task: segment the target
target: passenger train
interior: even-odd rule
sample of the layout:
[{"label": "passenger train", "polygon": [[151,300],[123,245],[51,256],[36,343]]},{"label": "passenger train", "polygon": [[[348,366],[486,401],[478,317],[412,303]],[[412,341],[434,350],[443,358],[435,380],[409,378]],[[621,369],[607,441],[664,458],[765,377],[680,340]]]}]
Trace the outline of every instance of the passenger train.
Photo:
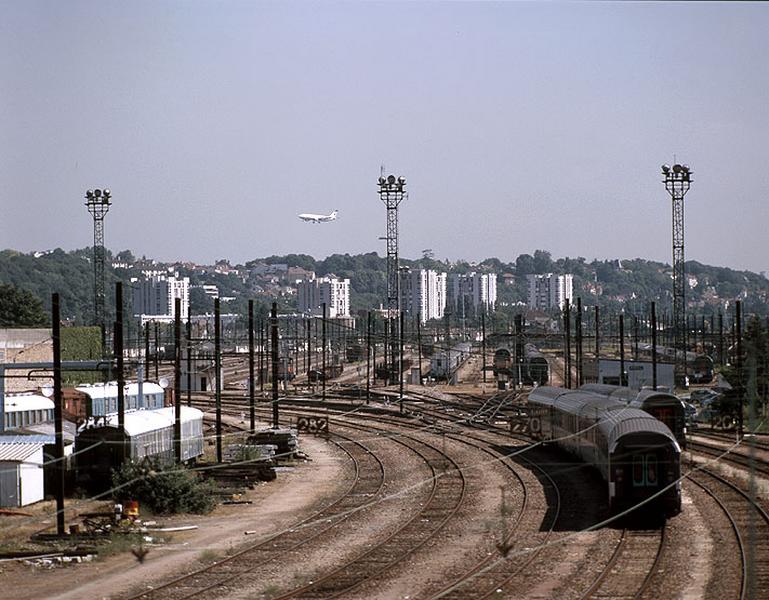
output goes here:
[{"label": "passenger train", "polygon": [[[709,383],[713,381],[714,375],[714,362],[711,356],[704,354],[687,351],[685,356],[687,367],[687,374],[691,383]],[[677,351],[673,348],[662,346],[657,346],[657,355],[672,360],[676,359]],[[652,344],[639,344],[639,348],[641,352],[650,356],[652,353]]]},{"label": "passenger train", "polygon": [[651,509],[666,517],[672,516],[681,511],[680,462],[680,446],[667,426],[647,413],[606,396],[602,396],[583,390],[571,390],[541,385],[529,394],[529,424],[532,437],[537,440],[552,443],[579,458],[599,471],[606,482],[609,506],[612,513],[619,513],[647,500]]},{"label": "passenger train", "polygon": [[667,425],[676,438],[682,448],[686,449],[685,404],[676,396],[667,392],[648,389],[636,390],[622,386],[603,384],[584,384],[580,389],[617,400],[631,407],[640,409],[650,414]]}]

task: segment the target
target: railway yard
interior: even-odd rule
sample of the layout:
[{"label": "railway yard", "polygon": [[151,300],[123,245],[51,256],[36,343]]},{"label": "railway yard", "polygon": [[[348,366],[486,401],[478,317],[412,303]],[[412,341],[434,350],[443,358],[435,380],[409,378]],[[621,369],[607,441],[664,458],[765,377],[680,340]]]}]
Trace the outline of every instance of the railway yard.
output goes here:
[{"label": "railway yard", "polygon": [[[280,427],[295,428],[300,421],[321,424],[317,430],[299,432],[299,454],[277,462],[275,481],[262,482],[205,516],[141,517],[160,520],[169,533],[143,533],[145,554],[137,561],[131,547],[117,548],[88,563],[55,566],[40,560],[0,562],[0,582],[18,598],[127,598],[158,599],[203,598],[752,598],[765,596],[769,588],[769,443],[759,438],[746,438],[738,445],[733,434],[696,431],[681,454],[681,511],[665,520],[647,512],[616,517],[599,472],[551,443],[538,443],[518,426],[530,388],[500,392],[483,383],[478,355],[463,364],[462,384],[409,385],[400,404],[397,386],[372,388],[370,400],[354,382],[356,369],[328,383],[326,401],[305,392],[280,398]],[[222,413],[225,439],[236,439],[248,429],[248,398],[242,384],[242,363],[225,362]],[[54,527],[51,501],[37,504],[26,516],[2,516],[4,542]],[[212,432],[213,395],[197,393],[192,405],[204,412],[206,437]],[[69,501],[67,522],[99,506],[99,501]],[[258,427],[269,428],[272,406],[265,397],[255,408]]]}]

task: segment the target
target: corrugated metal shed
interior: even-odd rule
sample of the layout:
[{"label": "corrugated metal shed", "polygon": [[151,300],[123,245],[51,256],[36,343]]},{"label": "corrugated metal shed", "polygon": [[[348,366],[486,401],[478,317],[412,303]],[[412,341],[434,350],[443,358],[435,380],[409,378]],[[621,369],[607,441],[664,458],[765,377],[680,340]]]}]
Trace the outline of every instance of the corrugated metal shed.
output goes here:
[{"label": "corrugated metal shed", "polygon": [[23,462],[27,460],[44,446],[43,442],[29,443],[8,443],[4,441],[0,444],[0,462]]},{"label": "corrugated metal shed", "polygon": [[0,446],[7,444],[44,444],[55,443],[55,437],[41,434],[34,434],[32,435],[4,435],[0,436]]}]

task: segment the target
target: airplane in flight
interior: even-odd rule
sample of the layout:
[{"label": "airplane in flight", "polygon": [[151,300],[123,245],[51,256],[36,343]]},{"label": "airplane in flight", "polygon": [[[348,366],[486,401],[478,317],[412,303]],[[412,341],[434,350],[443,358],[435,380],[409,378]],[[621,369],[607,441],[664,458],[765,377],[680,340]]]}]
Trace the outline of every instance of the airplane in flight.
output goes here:
[{"label": "airplane in flight", "polygon": [[334,221],[337,217],[338,210],[334,210],[331,214],[327,215],[308,213],[303,213],[298,215],[299,218],[305,221],[310,222],[317,223]]}]

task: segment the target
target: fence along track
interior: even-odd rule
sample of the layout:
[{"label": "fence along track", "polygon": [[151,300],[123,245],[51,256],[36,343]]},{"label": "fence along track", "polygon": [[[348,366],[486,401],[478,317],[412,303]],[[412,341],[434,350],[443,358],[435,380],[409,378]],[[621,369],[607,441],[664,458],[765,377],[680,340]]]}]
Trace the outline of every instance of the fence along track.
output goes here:
[{"label": "fence along track", "polygon": [[653,575],[657,570],[663,551],[665,526],[655,530],[624,530],[612,556],[606,566],[596,579],[580,598],[584,600],[591,598],[614,599],[640,598],[648,588]]},{"label": "fence along track", "polygon": [[[396,440],[422,457],[433,473],[432,480],[433,486],[429,497],[420,511],[384,541],[358,557],[331,572],[321,576],[311,584],[287,592],[276,599],[295,598],[331,598],[350,592],[367,581],[389,570],[412,554],[439,532],[461,506],[465,496],[465,479],[457,464],[442,451],[428,443],[400,434]],[[360,426],[369,433],[373,428]]]},{"label": "fence along track", "polygon": [[[740,598],[755,598],[769,590],[769,515],[739,487],[710,470],[700,469],[689,474],[688,478],[716,501],[729,519],[739,548],[741,565]],[[720,487],[719,491],[715,491],[714,487]]]},{"label": "fence along track", "polygon": [[245,549],[216,563],[170,581],[152,590],[135,595],[130,599],[190,598],[226,585],[234,579],[253,570],[255,565],[262,566],[271,561],[277,560],[281,555],[293,550],[325,533],[339,523],[343,518],[369,503],[371,499],[381,493],[385,477],[384,466],[369,448],[351,439],[336,434],[332,436],[343,441],[331,440],[349,455],[353,463],[354,471],[353,482],[343,495],[333,503],[286,530]]}]

